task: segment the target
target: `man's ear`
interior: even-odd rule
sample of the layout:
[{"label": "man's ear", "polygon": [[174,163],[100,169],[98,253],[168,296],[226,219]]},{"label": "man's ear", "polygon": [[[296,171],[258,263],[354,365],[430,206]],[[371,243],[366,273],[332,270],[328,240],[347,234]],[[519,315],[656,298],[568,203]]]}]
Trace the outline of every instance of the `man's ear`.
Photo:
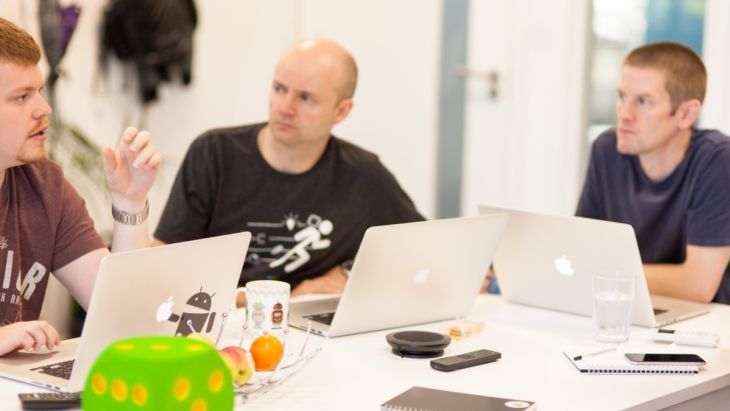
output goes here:
[{"label": "man's ear", "polygon": [[688,129],[692,127],[697,121],[701,112],[702,104],[699,100],[693,99],[682,102],[678,107],[676,113],[679,117],[679,127],[682,129]]},{"label": "man's ear", "polygon": [[353,101],[351,98],[347,98],[340,101],[335,109],[335,113],[334,124],[337,124],[344,120],[349,114],[351,112],[353,105]]}]

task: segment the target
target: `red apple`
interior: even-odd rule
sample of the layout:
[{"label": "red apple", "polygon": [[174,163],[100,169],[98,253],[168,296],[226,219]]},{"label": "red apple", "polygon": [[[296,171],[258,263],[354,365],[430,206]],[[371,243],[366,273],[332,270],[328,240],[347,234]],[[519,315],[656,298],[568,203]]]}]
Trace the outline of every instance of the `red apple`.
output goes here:
[{"label": "red apple", "polygon": [[254,372],[248,359],[248,352],[243,348],[236,346],[229,346],[219,350],[219,353],[230,370],[234,384],[238,386],[244,385],[251,377]]}]

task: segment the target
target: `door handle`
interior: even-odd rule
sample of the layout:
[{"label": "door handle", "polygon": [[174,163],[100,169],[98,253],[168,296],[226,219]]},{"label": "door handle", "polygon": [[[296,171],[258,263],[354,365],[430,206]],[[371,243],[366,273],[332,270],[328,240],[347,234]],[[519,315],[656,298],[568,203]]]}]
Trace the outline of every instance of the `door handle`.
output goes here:
[{"label": "door handle", "polygon": [[487,85],[487,95],[489,99],[496,100],[499,96],[499,86],[500,76],[498,70],[484,70],[476,69],[463,65],[456,65],[454,71],[454,73],[458,76],[468,79],[485,80]]}]

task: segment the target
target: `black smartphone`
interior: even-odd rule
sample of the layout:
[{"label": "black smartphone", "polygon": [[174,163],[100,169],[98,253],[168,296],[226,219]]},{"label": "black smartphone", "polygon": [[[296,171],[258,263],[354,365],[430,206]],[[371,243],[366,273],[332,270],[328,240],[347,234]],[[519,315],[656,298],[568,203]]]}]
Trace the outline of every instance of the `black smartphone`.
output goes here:
[{"label": "black smartphone", "polygon": [[707,363],[699,356],[695,354],[673,353],[626,353],[625,356],[630,363],[641,365],[685,365],[702,366]]},{"label": "black smartphone", "polygon": [[59,410],[63,409],[76,408],[80,406],[81,398],[81,393],[79,392],[70,393],[66,392],[37,392],[35,393],[22,393],[18,394],[23,410]]},{"label": "black smartphone", "polygon": [[495,361],[501,358],[501,353],[484,349],[479,350],[454,356],[444,357],[430,361],[431,367],[437,370],[447,372],[478,365]]}]

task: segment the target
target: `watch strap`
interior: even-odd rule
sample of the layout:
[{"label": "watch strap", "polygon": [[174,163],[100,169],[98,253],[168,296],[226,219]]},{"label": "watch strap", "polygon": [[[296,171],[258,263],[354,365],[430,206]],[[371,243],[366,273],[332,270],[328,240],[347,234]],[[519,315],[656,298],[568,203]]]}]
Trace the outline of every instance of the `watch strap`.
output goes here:
[{"label": "watch strap", "polygon": [[147,220],[149,213],[149,200],[145,201],[145,206],[143,210],[137,213],[131,213],[126,211],[120,210],[112,204],[112,215],[115,221],[127,225],[139,225],[143,223]]}]

